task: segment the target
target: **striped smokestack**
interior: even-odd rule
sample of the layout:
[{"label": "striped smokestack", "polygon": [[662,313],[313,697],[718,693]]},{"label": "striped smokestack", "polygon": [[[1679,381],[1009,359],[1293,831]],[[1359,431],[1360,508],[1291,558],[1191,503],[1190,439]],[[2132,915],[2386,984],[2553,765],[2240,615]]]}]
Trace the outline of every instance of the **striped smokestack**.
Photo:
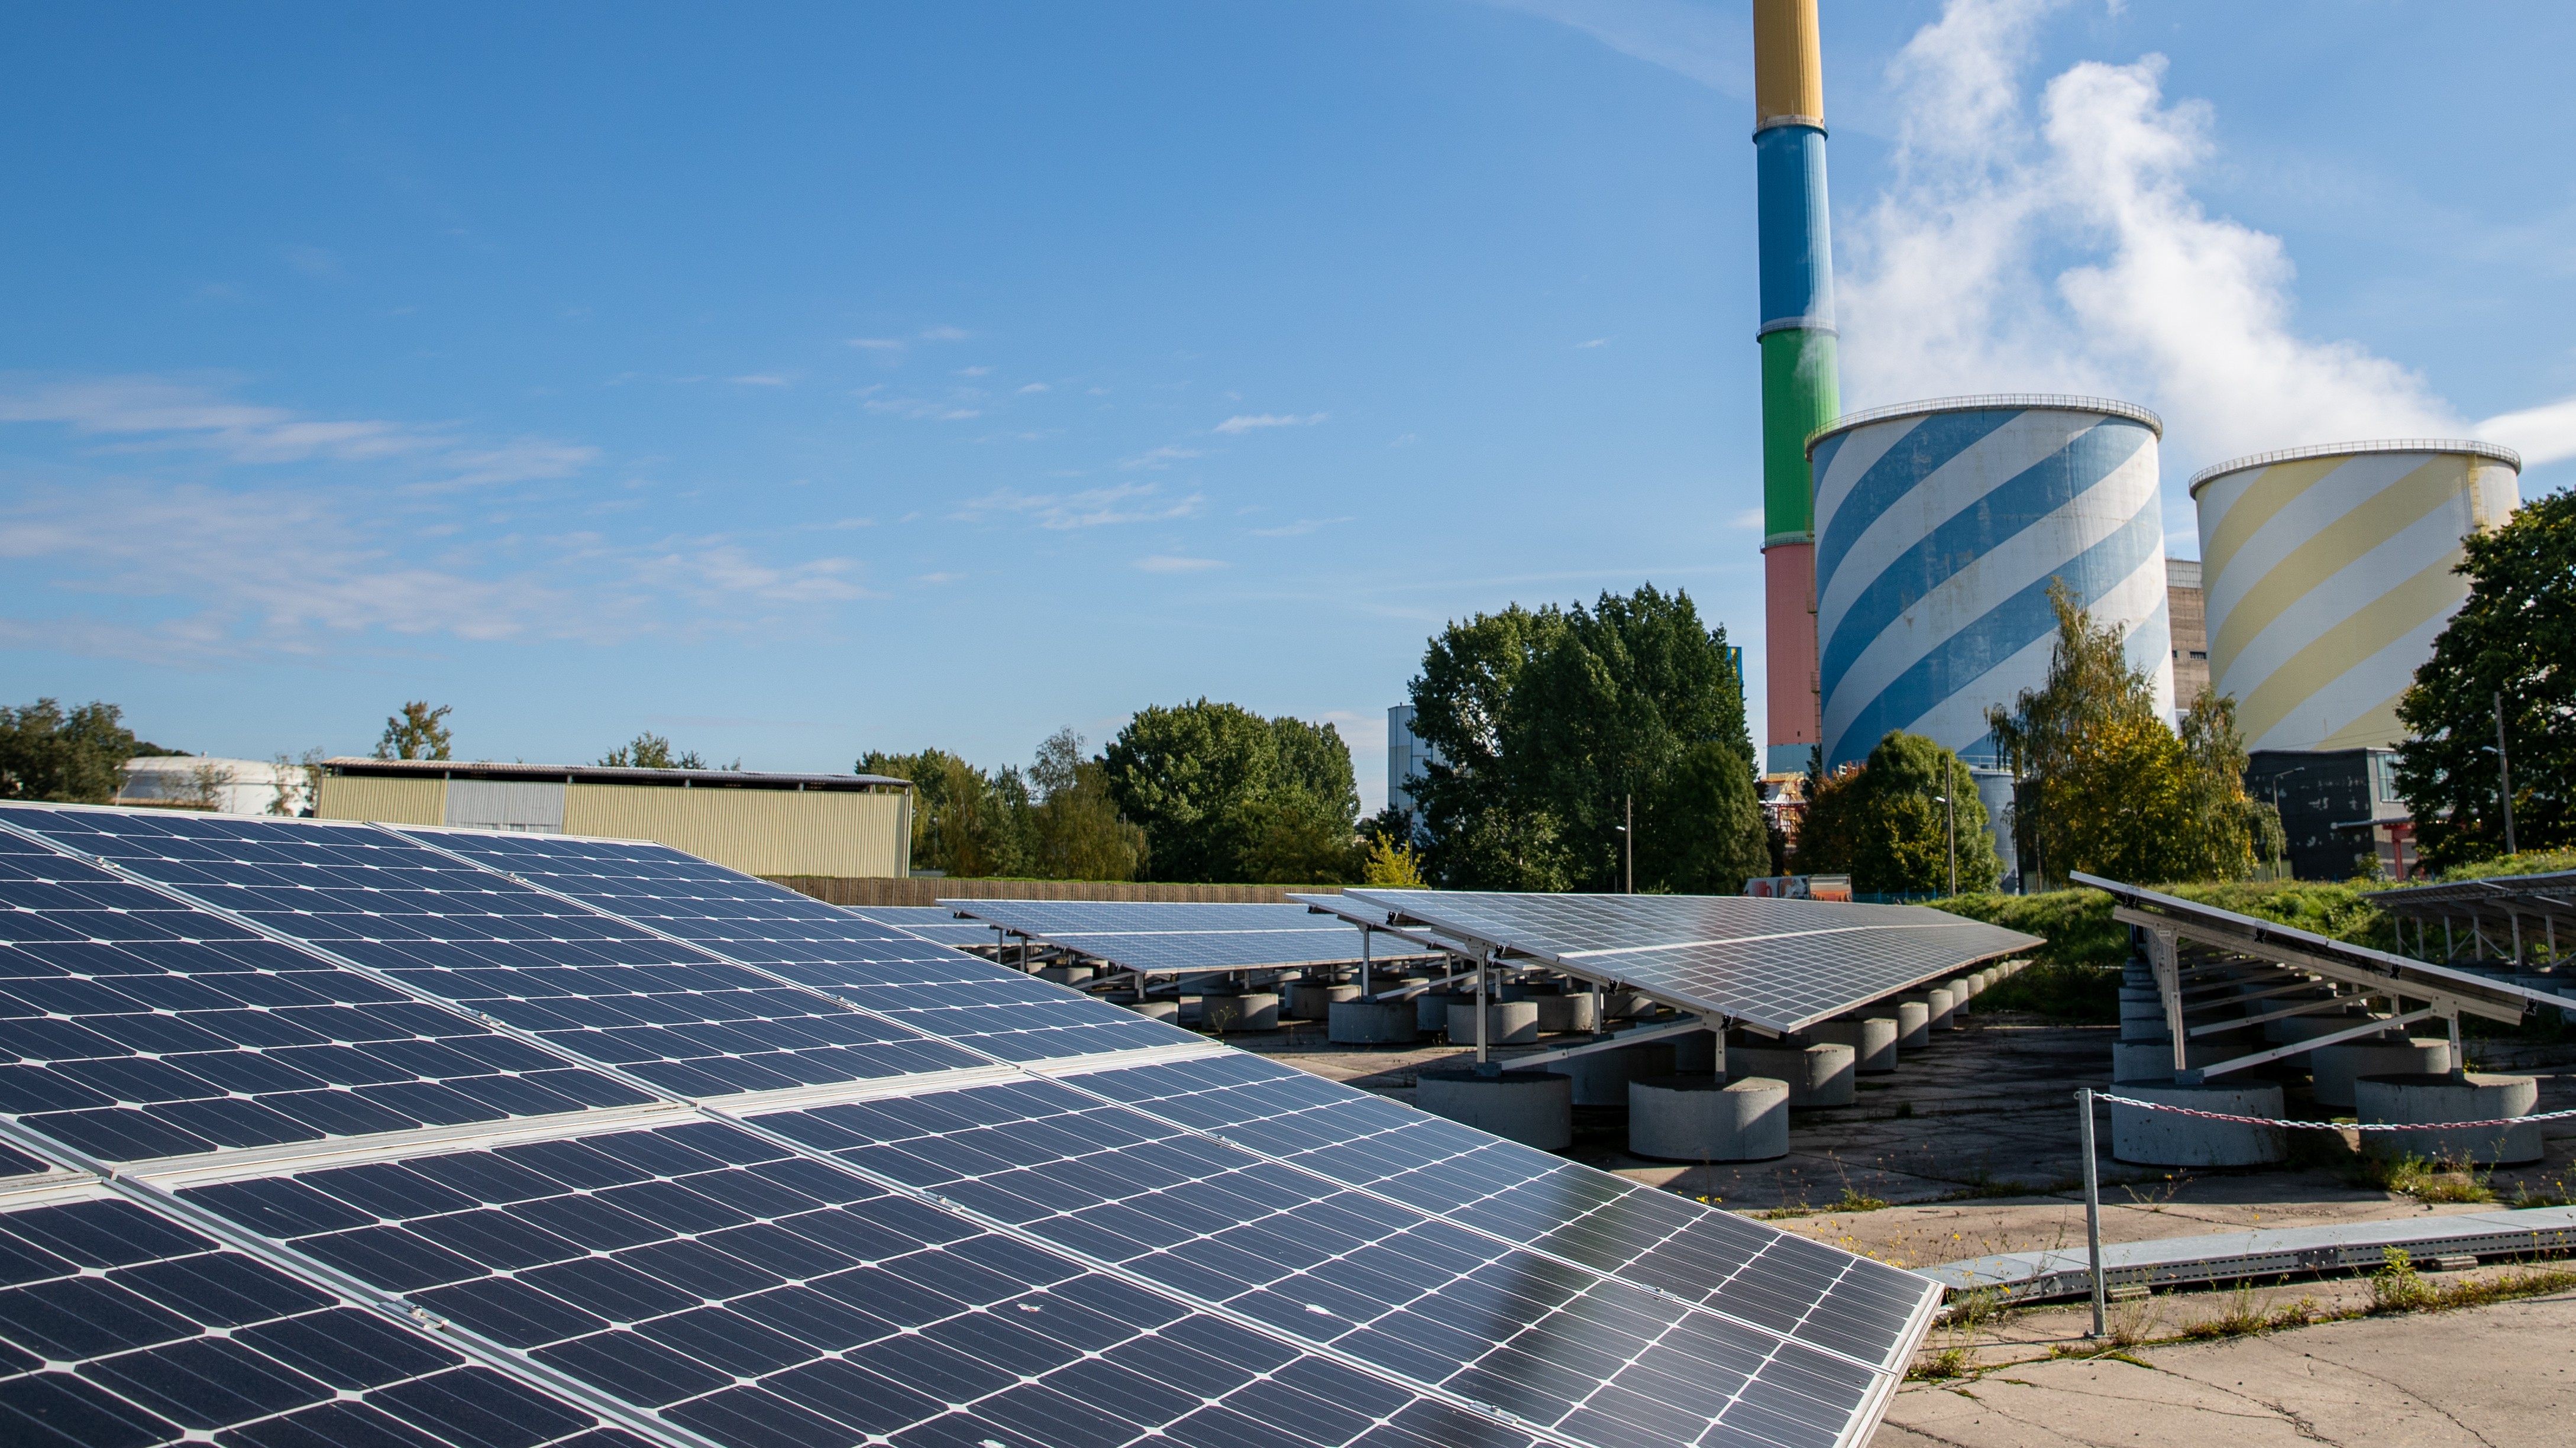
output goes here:
[{"label": "striped smokestack", "polygon": [[1757,105],[1756,126],[1762,373],[1767,716],[1765,770],[1772,772],[1801,770],[1820,741],[1812,492],[1805,442],[1839,413],[1827,204],[1820,57],[1816,0],[1753,0]]}]

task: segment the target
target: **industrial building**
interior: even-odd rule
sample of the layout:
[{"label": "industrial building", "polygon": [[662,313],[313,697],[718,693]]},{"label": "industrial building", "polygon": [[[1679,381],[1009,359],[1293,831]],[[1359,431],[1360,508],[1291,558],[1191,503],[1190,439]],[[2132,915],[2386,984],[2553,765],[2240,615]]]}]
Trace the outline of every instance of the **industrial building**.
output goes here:
[{"label": "industrial building", "polygon": [[657,841],[747,873],[765,876],[904,877],[909,871],[913,803],[909,781],[881,776],[333,758],[324,764],[317,813],[320,818]]},{"label": "industrial building", "polygon": [[234,814],[302,815],[310,811],[308,782],[302,767],[270,761],[181,754],[137,757],[126,762],[114,803],[119,805],[206,810]]},{"label": "industrial building", "polygon": [[2202,570],[2199,560],[2166,559],[2168,616],[2176,711],[2187,711],[2209,688],[2210,676]]},{"label": "industrial building", "polygon": [[1437,749],[1418,738],[1412,727],[1416,712],[1413,705],[1389,706],[1387,713],[1387,776],[1389,805],[1420,818],[1420,809],[1413,792],[1413,782],[1426,776],[1428,765],[1442,761]]},{"label": "industrial building", "polygon": [[2051,585],[2064,583],[2097,624],[2121,628],[2131,663],[2150,679],[2160,713],[2173,709],[2173,675],[2158,485],[2159,418],[2141,406],[2101,399],[2016,395],[1949,399],[1874,409],[1839,419],[1809,440],[1816,520],[1815,581],[1825,763],[1829,769],[1860,761],[1892,729],[1930,737],[1974,766],[1998,764],[1986,712],[2044,684],[2055,635]]},{"label": "industrial building", "polygon": [[2503,524],[2517,504],[2518,455],[2507,449],[2472,441],[2399,440],[2298,448],[2239,459],[2201,471],[2188,486],[2197,510],[2207,608],[2211,687],[2238,700],[2238,723],[2250,750],[2336,751],[2392,747],[2404,737],[2394,707],[2442,629],[2467,598],[2468,580],[2457,572],[2464,536]]}]

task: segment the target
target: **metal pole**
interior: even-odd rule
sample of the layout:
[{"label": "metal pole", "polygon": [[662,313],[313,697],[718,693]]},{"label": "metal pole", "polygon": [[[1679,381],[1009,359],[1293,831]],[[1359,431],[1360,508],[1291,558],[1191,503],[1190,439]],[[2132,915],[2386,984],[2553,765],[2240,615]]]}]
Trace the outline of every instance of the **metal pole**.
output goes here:
[{"label": "metal pole", "polygon": [[2517,853],[2504,717],[2501,704],[2501,694],[2498,690],[2493,696],[2498,743],[2500,782],[2506,854],[2510,856]]},{"label": "metal pole", "polygon": [[2447,1018],[2448,1040],[2451,1059],[2450,1075],[2456,1079],[2465,1075],[2465,1060],[2462,1047],[2459,1015],[2455,1010]]},{"label": "metal pole", "polygon": [[1366,999],[1373,994],[1371,976],[1371,949],[1372,931],[1368,926],[1362,925],[1362,955],[1360,965],[1360,987],[1362,999]]},{"label": "metal pole", "polygon": [[1492,966],[1490,955],[1480,956],[1477,974],[1476,1015],[1476,1039],[1477,1061],[1480,1070],[1488,1064],[1489,1054],[1488,1032],[1490,1009],[1488,1002],[1488,984]]},{"label": "metal pole", "polygon": [[1634,894],[1634,840],[1633,817],[1633,793],[1625,796],[1623,836],[1625,847],[1625,893]]},{"label": "metal pole", "polygon": [[1945,794],[1942,798],[1945,808],[1945,833],[1947,845],[1949,886],[1948,895],[1953,898],[1958,895],[1955,824],[1955,807],[1952,794]]},{"label": "metal pole", "polygon": [[2454,939],[2452,918],[2446,914],[2445,919],[2445,933],[2446,951],[2444,959],[2445,963],[2456,958],[2456,948]]},{"label": "metal pole", "polygon": [[2090,1336],[2097,1339],[2106,1335],[2106,1292],[2102,1261],[2099,1207],[2099,1187],[2093,1099],[2093,1091],[2088,1087],[2079,1087],[2076,1092],[2081,1121],[2081,1141],[2092,1308],[2092,1328]]}]

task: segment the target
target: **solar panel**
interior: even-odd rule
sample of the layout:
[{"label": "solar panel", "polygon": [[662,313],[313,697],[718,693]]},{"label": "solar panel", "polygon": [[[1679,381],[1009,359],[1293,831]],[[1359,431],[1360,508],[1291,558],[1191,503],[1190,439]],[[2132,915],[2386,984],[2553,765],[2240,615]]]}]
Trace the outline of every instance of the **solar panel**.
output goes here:
[{"label": "solar panel", "polygon": [[1784,1033],[1983,961],[2039,947],[2037,937],[1921,907],[1739,897],[1531,894],[1488,892],[1350,890],[1341,894],[1294,897],[1348,919],[1420,926],[1584,978],[1643,992],[1686,1011],[1730,1017]]},{"label": "solar panel", "polygon": [[0,1054],[0,1114],[89,1156],[124,1161],[643,1104],[647,1094],[446,1010],[22,839],[0,833]]},{"label": "solar panel", "polygon": [[[774,1130],[1180,1293],[1229,1309],[1314,1348],[1341,1351],[1398,1378],[1499,1408],[1543,1429],[1591,1442],[1695,1441],[1832,1446],[1873,1411],[1894,1381],[1873,1339],[1868,1362],[1777,1327],[1702,1306],[1441,1218],[1440,1208],[1414,1209],[1167,1124],[1058,1082],[1025,1082],[814,1108],[760,1118]],[[1883,1267],[1876,1271],[1912,1282],[1908,1305],[1920,1309],[1940,1291],[1921,1279]],[[1810,1243],[1825,1288],[1848,1255]],[[1786,1235],[1741,1222],[1747,1238]],[[1760,1288],[1745,1282],[1726,1296],[1754,1297]]]},{"label": "solar panel", "polygon": [[644,1448],[645,1440],[613,1428],[576,1404],[470,1361],[423,1333],[407,1329],[97,1187],[0,1212],[0,1440],[24,1445],[129,1445],[193,1440],[245,1445],[454,1445],[458,1448]]},{"label": "solar panel", "polygon": [[9,807],[0,819],[353,962],[689,1099],[803,1087],[983,1064],[961,1050],[422,847],[391,832],[366,826],[219,816]]},{"label": "solar panel", "polygon": [[996,945],[998,933],[991,927],[975,921],[958,919],[952,911],[938,906],[848,907],[862,919],[955,948]]},{"label": "solar panel", "polygon": [[[1328,923],[1301,904],[1061,901],[960,899],[940,903],[1010,931],[1133,971],[1156,973],[1293,967],[1358,961],[1363,951],[1359,932],[1347,925]],[[1378,942],[1377,959],[1420,951],[1385,949],[1389,942]]]},{"label": "solar panel", "polygon": [[1006,1061],[1026,1062],[1198,1043],[1192,1034],[995,963],[936,945],[786,889],[660,845],[563,837],[418,830],[409,832],[442,848],[740,961],[843,997],[930,1035]]},{"label": "solar panel", "polygon": [[1178,1444],[1365,1444],[1396,1448],[1529,1442],[1528,1437],[1302,1348],[725,1125],[709,1123],[442,1154],[186,1188],[184,1198],[666,1422],[744,1448],[865,1441],[909,1444],[1114,1445],[1158,1433]]}]

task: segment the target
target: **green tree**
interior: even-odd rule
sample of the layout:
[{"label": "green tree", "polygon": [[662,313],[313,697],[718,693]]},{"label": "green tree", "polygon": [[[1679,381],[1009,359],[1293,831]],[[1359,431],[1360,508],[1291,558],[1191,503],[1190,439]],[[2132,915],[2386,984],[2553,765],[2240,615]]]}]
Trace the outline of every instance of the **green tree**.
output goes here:
[{"label": "green tree", "polygon": [[1361,883],[1376,888],[1418,889],[1427,887],[1418,849],[1408,840],[1389,834],[1378,834],[1371,838],[1362,871]]},{"label": "green tree", "polygon": [[902,778],[915,784],[913,858],[916,868],[940,870],[957,877],[1029,876],[1036,837],[1029,793],[1021,771],[1009,766],[988,775],[955,754],[934,748],[907,755],[872,751],[859,759],[856,772]]},{"label": "green tree", "polygon": [[2461,571],[2470,578],[2469,598],[2439,636],[2396,708],[2411,737],[2397,747],[2397,789],[2410,805],[2425,863],[2439,870],[2504,854],[2504,813],[2496,754],[2498,696],[2511,776],[2515,844],[2520,851],[2553,850],[2576,844],[2576,805],[2571,805],[2571,778],[2576,778],[2576,492],[2558,492],[2527,502],[2501,527],[2464,538]]},{"label": "green tree", "polygon": [[1989,709],[1988,722],[2016,781],[2016,841],[2027,872],[2058,881],[2078,870],[2130,882],[2239,879],[2251,870],[2260,817],[2241,787],[2245,753],[2233,721],[2233,699],[2207,699],[2195,705],[2179,737],[2155,709],[2151,680],[2126,659],[2121,628],[2096,625],[2060,582],[2050,590],[2059,626],[2044,687],[2021,692],[2012,706]]},{"label": "green tree", "polygon": [[385,729],[374,751],[374,757],[381,760],[447,760],[451,758],[452,730],[443,722],[451,712],[451,706],[431,707],[425,700],[404,703],[399,714],[388,717]]},{"label": "green tree", "polygon": [[171,753],[139,743],[122,724],[119,706],[95,701],[66,711],[55,698],[46,697],[26,706],[0,706],[0,797],[48,802],[102,804],[110,802],[121,787],[125,763],[138,755]]},{"label": "green tree", "polygon": [[674,754],[669,739],[649,731],[642,731],[629,743],[612,750],[598,761],[601,766],[649,769],[703,770],[709,767],[694,749]]},{"label": "green tree", "polygon": [[1043,878],[1112,881],[1133,879],[1143,869],[1147,841],[1142,829],[1121,817],[1110,791],[1107,768],[1099,758],[1083,756],[1083,739],[1070,729],[1062,729],[1041,743],[1027,779],[1038,800],[1033,811],[1034,872]]},{"label": "green tree", "polygon": [[1340,883],[1355,878],[1360,865],[1355,777],[1347,746],[1332,725],[1315,726],[1292,718],[1268,719],[1243,708],[1202,699],[1187,705],[1141,709],[1109,745],[1103,755],[1110,793],[1120,812],[1143,830],[1147,843],[1145,869],[1153,879],[1177,881],[1259,880],[1286,883]]},{"label": "green tree", "polygon": [[1416,792],[1424,810],[1429,874],[1451,888],[1616,890],[1625,884],[1628,824],[1636,828],[1636,886],[1641,890],[1736,891],[1746,875],[1768,873],[1770,854],[1758,804],[1741,688],[1723,630],[1705,627],[1686,593],[1665,594],[1649,585],[1626,596],[1603,593],[1592,607],[1506,610],[1452,625],[1430,643],[1422,673],[1412,685],[1416,733],[1444,755]]}]

